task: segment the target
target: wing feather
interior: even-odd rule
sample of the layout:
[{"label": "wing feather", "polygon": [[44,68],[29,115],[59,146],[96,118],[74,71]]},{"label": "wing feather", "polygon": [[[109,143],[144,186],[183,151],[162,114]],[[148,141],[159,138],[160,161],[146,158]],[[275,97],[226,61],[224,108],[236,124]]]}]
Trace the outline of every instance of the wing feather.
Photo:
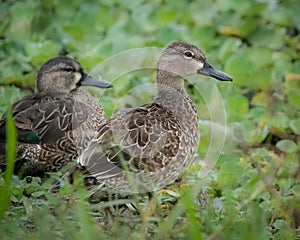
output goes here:
[{"label": "wing feather", "polygon": [[[20,142],[36,144],[52,144],[65,136],[68,131],[77,129],[81,124],[85,122],[89,114],[92,110],[87,104],[77,101],[72,98],[61,98],[57,97],[53,98],[40,96],[36,94],[24,98],[17,102],[12,107],[12,111],[18,134],[18,141]],[[1,138],[5,138],[6,117],[4,115],[0,122],[0,126]]]},{"label": "wing feather", "polygon": [[84,166],[91,174],[99,179],[108,178],[113,177],[125,170],[136,172],[142,172],[140,171],[150,172],[163,167],[176,157],[180,142],[181,128],[179,123],[174,116],[171,111],[165,109],[156,103],[147,106],[118,112],[111,117],[102,127],[99,132],[98,137],[97,144],[93,146],[90,150],[85,151],[80,158],[80,164]]}]

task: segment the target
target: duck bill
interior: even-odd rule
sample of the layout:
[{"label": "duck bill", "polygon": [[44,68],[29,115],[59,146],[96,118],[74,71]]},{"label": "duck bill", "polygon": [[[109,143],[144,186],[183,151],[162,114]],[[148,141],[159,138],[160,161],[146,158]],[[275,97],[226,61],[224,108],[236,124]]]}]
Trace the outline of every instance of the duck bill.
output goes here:
[{"label": "duck bill", "polygon": [[109,82],[105,80],[100,77],[94,77],[85,73],[84,72],[81,80],[80,83],[81,86],[92,86],[102,88],[109,88],[114,86]]},{"label": "duck bill", "polygon": [[198,70],[197,71],[198,74],[200,74],[212,77],[218,80],[223,81],[233,81],[233,78],[227,74],[215,68],[211,65],[209,63],[205,62],[202,68]]}]

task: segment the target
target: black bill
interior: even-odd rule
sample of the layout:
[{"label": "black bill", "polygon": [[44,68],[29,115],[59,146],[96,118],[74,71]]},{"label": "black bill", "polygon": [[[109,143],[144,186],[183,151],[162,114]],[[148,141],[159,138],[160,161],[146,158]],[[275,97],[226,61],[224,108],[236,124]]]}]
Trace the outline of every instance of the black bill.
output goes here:
[{"label": "black bill", "polygon": [[215,68],[211,65],[209,63],[205,62],[202,68],[197,71],[198,74],[200,74],[212,77],[219,80],[224,81],[233,81],[233,78],[227,74]]},{"label": "black bill", "polygon": [[81,86],[92,86],[102,88],[109,88],[114,86],[109,82],[105,80],[100,77],[94,77],[85,73],[84,72],[82,78],[80,82]]}]

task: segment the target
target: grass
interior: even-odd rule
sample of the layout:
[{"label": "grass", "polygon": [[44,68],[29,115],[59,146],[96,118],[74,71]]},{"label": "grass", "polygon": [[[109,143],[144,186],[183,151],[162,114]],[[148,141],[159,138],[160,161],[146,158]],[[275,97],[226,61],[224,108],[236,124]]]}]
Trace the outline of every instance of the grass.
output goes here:
[{"label": "grass", "polygon": [[10,203],[11,191],[10,187],[14,170],[14,162],[16,154],[16,130],[11,112],[9,111],[8,110],[7,117],[7,164],[6,171],[4,177],[4,183],[0,188],[0,195],[2,196],[2,200],[0,203],[0,221],[2,220],[6,211],[6,210]]},{"label": "grass", "polygon": [[[15,132],[10,114],[8,114],[8,172],[0,174],[0,239],[83,239],[292,239],[300,239],[300,182],[300,105],[299,16],[300,6],[296,0],[272,1],[216,0],[212,2],[202,1],[173,1],[165,0],[148,2],[140,1],[87,1],[76,0],[71,3],[59,1],[10,1],[0,2],[0,112],[4,114],[13,102],[34,91],[35,76],[40,66],[49,58],[65,53],[78,59],[88,71],[97,66],[103,76],[114,83],[115,87],[109,91],[99,92],[91,89],[91,93],[98,97],[108,116],[121,107],[139,106],[141,102],[147,103],[153,99],[155,92],[150,85],[154,80],[154,71],[142,69],[152,64],[154,54],[139,56],[131,55],[129,63],[121,58],[113,66],[104,61],[114,56],[123,56],[122,51],[147,47],[163,47],[175,40],[186,40],[202,48],[211,63],[234,77],[234,83],[218,83],[210,79],[197,77],[189,79],[186,88],[198,111],[201,137],[198,149],[198,158],[175,183],[153,194],[152,198],[144,195],[136,196],[132,199],[117,199],[109,201],[89,202],[80,176],[76,177],[73,185],[65,181],[59,193],[53,194],[48,190],[64,173],[52,173],[44,179],[33,177],[22,179],[11,177],[15,148]],[[138,70],[126,72],[126,65],[132,70],[136,66],[141,66]],[[140,65],[130,66],[130,61]]]}]

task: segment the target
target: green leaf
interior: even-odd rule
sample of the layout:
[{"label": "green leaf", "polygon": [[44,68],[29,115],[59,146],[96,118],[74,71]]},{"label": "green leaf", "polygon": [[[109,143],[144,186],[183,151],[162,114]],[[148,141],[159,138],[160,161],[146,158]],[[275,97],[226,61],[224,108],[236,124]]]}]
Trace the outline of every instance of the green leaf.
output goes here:
[{"label": "green leaf", "polygon": [[234,54],[235,55],[238,50],[239,52],[239,48],[241,45],[242,44],[240,39],[232,38],[227,38],[222,44],[220,49],[219,52],[219,58],[224,62],[226,62],[229,57]]},{"label": "green leaf", "polygon": [[30,195],[35,198],[36,198],[40,197],[44,195],[44,191],[37,191],[35,192],[34,192]]},{"label": "green leaf", "polygon": [[22,189],[18,188],[13,188],[12,191],[12,197],[16,200],[14,201],[19,201],[21,200],[23,196],[23,192]]},{"label": "green leaf", "polygon": [[297,151],[297,147],[296,143],[290,140],[284,139],[285,140],[281,140],[276,143],[276,147],[283,152],[288,153],[295,153]]},{"label": "green leaf", "polygon": [[300,91],[298,90],[291,90],[290,92],[289,90],[288,97],[289,103],[295,107],[296,109],[300,109]]},{"label": "green leaf", "polygon": [[271,10],[267,12],[266,17],[267,19],[273,23],[283,26],[289,26],[289,25],[291,21],[291,13],[290,9],[288,9],[284,7],[279,6],[275,9],[269,9]]},{"label": "green leaf", "polygon": [[291,128],[294,133],[294,134],[299,135],[300,135],[300,118],[296,119],[291,120],[290,125]]},{"label": "green leaf", "polygon": [[240,176],[242,169],[241,167],[237,165],[237,163],[224,162],[220,167],[220,172],[218,176],[218,183],[222,189],[225,188],[230,188],[235,186],[238,184]]},{"label": "green leaf", "polygon": [[234,55],[227,60],[225,67],[225,72],[227,72],[232,75],[233,78],[236,84],[241,85],[246,85],[246,87],[249,83],[251,74],[254,72],[254,64],[248,59],[244,56],[240,55]]},{"label": "green leaf", "polygon": [[270,97],[265,91],[261,91],[256,94],[255,94],[251,100],[251,104],[253,105],[267,107],[269,103],[270,99]]},{"label": "green leaf", "polygon": [[232,75],[235,84],[253,89],[262,89],[269,85],[270,81],[270,72],[267,72],[262,70],[258,70],[253,62],[245,56],[241,55],[234,55],[228,59],[225,65],[225,70],[228,74]]},{"label": "green leaf", "polygon": [[245,96],[236,94],[238,95],[234,95],[228,98],[226,102],[227,104],[230,115],[231,116],[241,117],[241,118],[248,112],[249,106],[249,102],[247,98]]},{"label": "green leaf", "polygon": [[31,28],[32,21],[35,14],[34,13],[36,6],[36,2],[34,1],[26,1],[22,2],[17,2],[11,6],[13,7],[9,8],[11,16],[11,21],[8,29],[7,34],[10,38],[14,40],[25,39],[29,37],[30,36]]},{"label": "green leaf", "polygon": [[[284,82],[284,86],[283,86],[285,91],[287,95],[289,95],[289,91],[294,90],[296,90],[300,92],[300,79],[297,79],[296,78],[297,75],[298,77],[299,78],[299,75],[290,74],[286,74],[285,78],[287,79]],[[296,76],[295,77],[295,78],[292,77]]]},{"label": "green leaf", "polygon": [[266,119],[262,118],[263,119],[257,119],[257,121],[256,122],[250,121],[245,121],[242,123],[243,129],[243,133],[244,139],[250,147],[251,146],[260,143],[266,138],[269,132],[270,128],[271,127],[267,124],[266,123]]},{"label": "green leaf", "polygon": [[30,58],[33,64],[39,66],[41,65],[48,60],[53,57],[55,57],[58,55],[60,48],[59,44],[57,42],[49,41],[46,40],[42,42],[32,42],[28,41],[25,46],[25,50],[27,54]]},{"label": "green leaf", "polygon": [[159,23],[164,24],[177,22],[175,20],[178,13],[177,11],[174,11],[168,7],[162,7],[158,9],[157,8],[157,13],[156,17]]},{"label": "green leaf", "polygon": [[255,67],[261,68],[268,67],[272,66],[273,62],[272,57],[272,51],[265,47],[266,48],[259,47],[261,48],[249,48],[247,52],[247,55],[252,62],[257,66]]},{"label": "green leaf", "polygon": [[278,112],[272,115],[267,119],[272,125],[274,127],[283,131],[285,131],[289,126],[290,120],[286,114],[281,112]]},{"label": "green leaf", "polygon": [[269,28],[265,26],[258,26],[254,32],[252,32],[248,39],[250,43],[253,47],[267,47],[271,49],[275,49],[280,50],[283,46],[284,45],[284,41],[285,33],[283,29],[271,28]]},{"label": "green leaf", "polygon": [[203,25],[205,26],[197,26],[192,33],[196,40],[197,36],[202,36],[199,40],[200,46],[207,50],[212,47],[213,47],[213,42],[215,38],[216,30],[216,29],[211,26],[207,25]]}]

